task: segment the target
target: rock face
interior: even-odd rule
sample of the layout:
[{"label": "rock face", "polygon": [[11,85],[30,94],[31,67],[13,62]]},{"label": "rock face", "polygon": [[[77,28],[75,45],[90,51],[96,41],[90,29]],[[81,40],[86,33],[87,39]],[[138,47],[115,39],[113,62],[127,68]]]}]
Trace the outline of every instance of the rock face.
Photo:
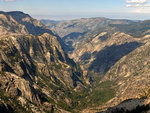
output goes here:
[{"label": "rock face", "polygon": [[148,58],[149,54],[149,39],[148,37],[150,36],[146,36],[139,40],[144,43],[141,47],[140,47],[135,50],[129,54],[125,56],[112,67],[111,68],[108,72],[105,77],[105,79],[113,81],[114,80],[117,84],[118,87],[117,94],[116,94],[118,98],[120,98],[123,100],[131,98],[135,98],[142,94],[143,90],[147,89],[148,88],[150,84],[149,77],[149,56]]},{"label": "rock face", "polygon": [[[56,32],[62,39],[65,43],[67,45],[71,48],[69,49],[65,49],[68,53],[70,57],[74,59],[75,61],[80,63],[84,67],[86,71],[90,71],[91,72],[105,74],[110,68],[112,66],[119,60],[124,56],[126,55],[141,45],[141,44],[137,42],[133,42],[135,41],[134,36],[127,34],[129,32],[124,31],[128,29],[124,29],[122,30],[117,28],[124,25],[125,26],[135,25],[139,23],[137,23],[133,21],[127,20],[113,20],[105,18],[92,18],[90,19],[80,19],[71,21],[59,22],[54,23],[51,25],[49,25],[50,29]],[[141,21],[141,26],[145,23],[144,22],[142,23]]]},{"label": "rock face", "polygon": [[[62,22],[58,22],[51,24],[49,24],[49,28],[55,31],[70,48],[69,50],[67,49],[68,55],[81,65],[86,82],[93,85],[91,89],[90,96],[93,98],[89,101],[92,102],[95,98],[96,103],[103,101],[105,97],[112,98],[107,102],[103,102],[106,104],[93,109],[101,109],[110,107],[118,104],[123,101],[127,99],[133,99],[133,103],[137,100],[134,98],[140,98],[144,91],[148,96],[149,94],[148,90],[150,85],[149,76],[149,40],[150,42],[149,28],[150,20],[136,22],[124,20],[114,20],[103,18],[94,18],[92,19],[82,19],[70,21]],[[90,108],[83,110],[83,112],[87,111],[87,113]],[[113,112],[118,112],[111,110],[113,111],[108,111],[108,113]],[[90,98],[86,97],[87,101]],[[127,102],[128,106],[131,104]],[[100,96],[104,98],[102,100]],[[103,93],[105,96],[102,95],[102,91]],[[88,112],[93,112],[91,110]],[[106,91],[110,91],[109,93]]]},{"label": "rock face", "polygon": [[15,33],[20,33],[20,31],[23,35],[24,34],[28,33],[27,28],[26,30],[25,26],[20,25],[14,18],[11,18],[13,17],[9,15],[4,12],[0,12],[0,34],[1,36],[7,34],[11,32],[12,34],[12,32]]},{"label": "rock face", "polygon": [[[17,113],[36,112],[34,113],[43,112],[54,112],[58,113],[75,112],[84,112],[93,111],[93,106],[96,112],[112,106],[106,112],[119,112],[115,110],[125,110],[125,112],[140,109],[149,103],[149,99],[141,99],[141,97],[148,98],[150,93],[149,86],[150,85],[149,78],[149,62],[150,44],[149,25],[149,21],[135,22],[127,20],[113,20],[104,18],[84,19],[62,22],[54,22],[50,27],[54,32],[59,34],[62,37],[60,38],[39,21],[22,12],[0,12],[0,91],[0,110],[5,112],[8,111]],[[133,100],[125,101],[124,100],[133,98],[131,99]],[[132,32],[137,30],[137,33]],[[124,103],[118,104],[123,101]],[[144,29],[141,32],[140,29]],[[133,27],[138,25],[138,27]]]},{"label": "rock face", "polygon": [[69,21],[55,22],[49,21],[48,23],[48,19],[45,23],[45,21],[40,21],[42,22],[48,26],[51,30],[58,34],[69,48],[65,47],[66,52],[73,52],[73,50],[77,47],[75,46],[81,45],[82,39],[85,39],[90,38],[101,33],[101,32],[105,32],[107,31],[115,33],[114,32],[116,31],[115,28],[110,26],[112,24],[118,25],[123,24],[127,25],[135,22],[128,20],[116,20],[105,18],[97,17],[99,18],[86,18],[74,20]]},{"label": "rock face", "polygon": [[118,105],[114,107],[108,109],[107,111],[99,112],[97,113],[119,113],[117,112],[122,113],[144,113],[142,112],[147,113],[149,113],[149,109],[150,109],[149,103],[147,103],[147,100],[141,99],[130,99],[125,101],[124,101]]},{"label": "rock face", "polygon": [[46,26],[45,26],[39,21],[35,19],[34,19],[29,15],[22,12],[16,11],[12,12],[7,12],[8,16],[9,15],[16,21],[20,24],[24,26],[25,26],[25,27],[29,34],[35,35],[39,35],[45,33],[53,34],[51,31],[46,28]]},{"label": "rock face", "polygon": [[[1,12],[0,14],[1,30],[0,35],[1,33],[0,40],[0,90],[4,93],[4,97],[8,98],[5,93],[14,98],[15,98],[23,104],[23,106],[29,105],[34,107],[27,108],[32,110],[33,112],[37,112],[37,105],[42,112],[49,110],[51,112],[54,108],[50,109],[47,109],[43,106],[50,106],[51,103],[55,108],[55,110],[59,111],[62,107],[54,105],[62,102],[67,105],[67,101],[64,102],[63,98],[66,97],[66,101],[71,99],[65,94],[71,92],[71,90],[77,91],[75,87],[81,87],[79,91],[83,89],[85,84],[81,74],[78,70],[75,62],[68,57],[61,46],[56,36],[42,24],[38,21],[32,18],[28,15],[21,12]],[[4,102],[9,104],[9,100]]]},{"label": "rock face", "polygon": [[[124,56],[126,55],[135,49],[142,45],[142,42],[140,45],[140,42],[136,42],[135,38],[134,38],[131,36],[124,33],[117,32],[109,36],[107,32],[103,32],[98,35],[92,38],[86,39],[83,41],[81,45],[76,46],[76,47],[73,52],[69,54],[72,59],[73,57],[75,61],[79,62],[83,65],[86,65],[89,70],[91,71],[104,73],[105,74],[110,68],[112,66],[119,60]],[[105,40],[101,39],[103,38],[108,38]]]}]

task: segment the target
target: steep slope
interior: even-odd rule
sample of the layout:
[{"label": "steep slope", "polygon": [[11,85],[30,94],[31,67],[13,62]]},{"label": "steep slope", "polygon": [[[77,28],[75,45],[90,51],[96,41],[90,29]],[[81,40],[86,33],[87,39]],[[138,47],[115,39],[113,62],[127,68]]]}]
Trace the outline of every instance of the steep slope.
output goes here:
[{"label": "steep slope", "polygon": [[22,12],[16,11],[12,12],[7,12],[8,16],[9,15],[14,19],[20,24],[25,26],[29,34],[35,35],[39,35],[44,33],[48,33],[53,35],[53,33],[49,30],[39,21],[35,19],[34,19],[29,15]]},{"label": "steep slope", "polygon": [[133,23],[126,25],[120,25],[122,24],[119,25],[113,24],[109,26],[114,27],[118,30],[122,32],[128,33],[129,34],[135,37],[142,37],[146,35],[150,34],[150,30],[149,32],[150,26],[150,20],[144,20],[146,21],[142,21],[134,23]]},{"label": "steep slope", "polygon": [[92,71],[104,74],[119,60],[124,56],[131,52],[135,49],[142,45],[142,42],[141,44],[137,42],[136,41],[136,35],[139,38],[149,34],[149,21],[138,21],[138,22],[127,20],[115,20],[104,18],[91,18],[89,19],[81,19],[69,21],[59,22],[55,23],[52,25],[50,25],[50,28],[59,35],[61,36],[61,37],[67,46],[68,45],[69,49],[65,49],[68,53],[70,57],[81,64],[86,68],[91,71]]},{"label": "steep slope", "polygon": [[51,30],[55,32],[62,38],[66,45],[68,45],[70,49],[64,49],[68,52],[72,52],[74,49],[76,44],[77,44],[83,41],[81,40],[84,39],[91,37],[96,34],[98,35],[100,32],[104,32],[109,31],[114,33],[114,28],[109,26],[109,24],[127,24],[134,23],[133,21],[127,20],[116,20],[105,18],[98,17],[96,18],[86,18],[74,20],[69,21],[65,21],[54,23],[53,23],[50,25],[49,26],[50,21],[47,25]]},{"label": "steep slope", "polygon": [[[68,53],[68,55],[81,65],[83,71],[83,75],[87,77],[91,77],[92,86],[90,94],[86,97],[92,104],[91,109],[89,108],[82,111],[85,112],[93,112],[100,111],[109,107],[116,105],[116,107],[109,109],[105,113],[122,112],[120,111],[114,111],[120,109],[127,110],[123,113],[130,112],[134,112],[143,108],[145,109],[145,104],[143,104],[143,101],[147,101],[149,105],[149,101],[149,89],[149,45],[150,38],[149,33],[149,20],[135,22],[131,21],[127,21],[121,20],[123,21],[105,19],[105,18],[98,20],[99,18],[88,21],[91,19],[85,19],[75,20],[67,22],[61,22],[51,26],[51,28],[61,36],[65,43],[71,47],[71,49]],[[133,106],[130,110],[127,107],[131,105],[132,102]],[[104,101],[105,105],[101,105],[100,101]],[[143,98],[147,97],[145,100],[136,98]],[[130,100],[126,102],[127,99],[132,99],[130,104]],[[125,105],[124,103],[118,104],[123,101],[125,101]],[[100,107],[93,107],[98,105],[99,103]],[[137,103],[137,101],[141,101]]]},{"label": "steep slope", "polygon": [[150,83],[148,77],[149,79],[149,53],[150,47],[149,49],[150,44],[149,42],[150,36],[148,35],[141,39],[141,42],[145,43],[145,44],[135,50],[126,56],[125,56],[111,68],[108,72],[105,77],[106,78],[112,81],[114,81],[116,82],[118,87],[119,87],[117,91],[117,96],[118,98],[122,98],[124,100],[130,98],[135,98],[139,95],[146,89],[149,87]]},{"label": "steep slope", "polygon": [[43,19],[39,21],[41,21],[41,22],[50,28],[54,26],[58,23],[62,21],[49,20],[47,19]]},{"label": "steep slope", "polygon": [[142,112],[148,113],[150,109],[149,106],[150,103],[149,98],[150,92],[149,88],[150,84],[149,77],[149,53],[150,47],[149,49],[150,43],[149,44],[150,39],[150,36],[148,35],[138,40],[139,41],[144,44],[119,60],[115,65],[111,67],[109,71],[108,71],[103,79],[98,82],[101,84],[107,82],[112,82],[111,87],[114,87],[116,92],[114,98],[107,102],[104,106],[100,106],[96,108],[98,112],[105,109],[109,107],[113,107],[111,108],[110,108],[106,111],[101,113],[111,113],[115,112],[130,113],[135,112],[144,113]]},{"label": "steep slope", "polygon": [[[88,19],[81,19],[63,22],[54,23],[57,25],[50,26],[52,30],[60,35],[65,43],[69,48],[65,49],[66,52],[68,52],[69,56],[75,60],[77,62],[82,65],[83,65],[83,70],[85,70],[85,74],[89,72],[86,72],[88,70],[91,72],[104,74],[119,60],[124,56],[131,52],[135,49],[142,45],[142,44],[139,43],[134,40],[136,40],[132,34],[124,31],[122,30],[125,26],[129,26],[130,27],[123,30],[133,29],[134,29],[133,25],[135,26],[139,24],[139,27],[135,27],[135,29],[140,29],[140,25],[142,27],[143,26],[145,22],[136,22],[128,20],[115,20],[104,18],[92,18]],[[132,31],[128,30],[133,33],[133,30]],[[147,30],[148,31],[147,27],[145,27]],[[120,26],[121,28],[117,27]]]},{"label": "steep slope", "polygon": [[[149,46],[150,36],[148,35],[145,36],[140,38],[136,38],[131,36],[124,33],[115,33],[115,36],[114,34],[106,40],[101,42],[101,40],[96,40],[96,38],[94,38],[90,41],[89,42],[79,46],[79,48],[74,50],[77,54],[76,61],[79,61],[82,65],[83,63],[84,70],[92,71],[100,73],[102,72],[102,74],[97,74],[97,76],[104,76],[104,78],[101,77],[99,81],[95,83],[95,87],[93,87],[93,92],[94,90],[95,89],[100,90],[102,86],[102,84],[110,84],[109,88],[110,87],[114,87],[113,88],[115,91],[114,98],[109,101],[107,102],[109,103],[94,109],[97,109],[97,111],[101,111],[103,109],[116,105],[125,100],[130,99],[141,98],[141,95],[148,95],[150,94],[148,91],[150,83],[149,80]],[[135,109],[140,109],[140,107],[137,107],[143,105],[142,103],[138,103],[137,106],[134,106],[131,111]],[[112,111],[108,109],[108,113],[110,113],[117,112],[115,107]],[[88,73],[88,75],[93,74],[90,76],[96,76],[96,74]],[[95,77],[94,81],[97,81],[99,77]],[[126,107],[130,105],[130,103],[126,103]],[[98,44],[93,43],[94,41],[98,43]],[[148,100],[146,99],[149,103],[149,98],[148,96]],[[107,85],[103,86],[107,88]],[[70,55],[75,55],[74,53]],[[121,108],[124,110],[124,107]],[[124,113],[127,113],[125,112],[121,111]],[[95,54],[90,54],[93,53]]]},{"label": "steep slope", "polygon": [[0,35],[5,35],[12,32],[15,33],[20,33],[20,32],[24,34],[28,33],[27,28],[26,30],[25,26],[19,24],[16,20],[6,13],[4,12],[0,12]]},{"label": "steep slope", "polygon": [[[99,111],[118,104],[127,99],[133,98],[133,101],[127,102],[127,106],[136,101],[140,103],[135,105],[133,109],[140,105],[142,105],[140,99],[134,99],[144,97],[149,98],[149,88],[148,90],[149,82],[149,53],[150,39],[148,26],[145,27],[144,33],[137,38],[133,35],[126,28],[123,30],[117,26],[130,26],[139,24],[138,30],[144,29],[144,24],[126,20],[114,20],[102,18],[87,19],[75,20],[67,22],[53,23],[53,27],[50,28],[57,31],[54,31],[62,36],[63,41],[54,33],[38,21],[28,15],[21,12],[0,12],[0,31],[0,88],[1,91],[0,96],[0,107],[3,111],[20,112],[78,112],[82,111],[85,113],[85,108],[92,111]],[[63,49],[68,46],[61,45],[65,43],[70,47],[67,55]],[[115,110],[119,107],[124,105],[122,103],[114,108]],[[79,65],[69,58],[68,55],[75,60]],[[143,90],[148,93],[143,93]],[[142,102],[146,100],[142,100]]]},{"label": "steep slope", "polygon": [[[1,99],[1,105],[6,104],[2,109],[10,105],[13,111],[16,109],[19,110],[15,112],[21,112],[21,110],[25,109],[24,112],[30,110],[33,112],[38,112],[39,109],[41,112],[48,111],[63,112],[63,110],[72,111],[75,109],[74,103],[79,103],[73,101],[72,97],[77,91],[79,95],[82,90],[86,89],[86,85],[84,82],[81,71],[77,71],[80,69],[74,62],[74,61],[69,58],[62,48],[59,42],[57,37],[49,30],[44,27],[40,22],[21,12],[12,12],[6,13],[2,12],[0,17],[8,17],[3,19],[1,27],[2,29],[6,29],[6,33],[0,36],[0,87],[2,94],[0,95]],[[27,30],[24,34],[19,28],[14,31],[11,30],[11,27],[15,27],[19,25],[22,29],[22,27]],[[3,26],[4,21],[10,26]],[[15,106],[24,106],[20,109]],[[13,103],[14,98],[16,100],[15,103]]]},{"label": "steep slope", "polygon": [[[112,19],[97,17],[99,18],[86,18],[74,20],[68,21],[57,22],[52,24],[52,26],[50,25],[46,25],[50,28],[56,32],[59,36],[63,38],[64,37],[68,35],[71,35],[73,33],[84,33],[90,31],[92,31],[96,29],[100,29],[105,27],[106,26],[110,24],[129,24],[133,22],[129,20],[112,20]],[[49,23],[47,22],[48,24],[53,22],[50,21]]]},{"label": "steep slope", "polygon": [[[123,50],[121,50],[121,44],[122,45],[125,44],[127,45],[123,45],[129,49],[130,48],[131,50],[137,47],[138,47],[138,41],[136,44],[136,38],[133,37],[127,34],[119,32],[113,33],[115,34],[110,35],[106,32],[104,32],[100,33],[100,34],[93,37],[89,37],[89,38],[84,40],[83,42],[82,40],[82,43],[77,45],[73,52],[74,53],[70,53],[70,56],[76,60],[74,61],[78,61],[83,64],[88,64],[94,61],[94,59],[99,58],[103,56],[101,55],[98,56],[98,54],[103,54],[99,52],[104,51],[106,55],[105,54],[104,58],[105,56],[106,58],[108,52],[110,54],[111,51],[113,51],[114,52],[111,48],[111,47],[115,49],[115,45],[116,46],[119,46],[120,52],[118,49],[118,53],[123,52]],[[130,43],[132,44],[130,45],[134,47],[129,47],[127,46],[128,44],[126,43]],[[106,52],[105,52],[107,48],[110,48],[110,51],[109,50],[106,54]],[[125,53],[124,54],[125,54],[129,53],[127,52]],[[116,57],[118,57],[117,54]],[[89,58],[88,56],[89,53]],[[118,48],[116,47],[116,49]],[[125,47],[124,49],[126,49]],[[121,55],[123,56],[125,55]],[[129,51],[130,53],[130,50]]]}]

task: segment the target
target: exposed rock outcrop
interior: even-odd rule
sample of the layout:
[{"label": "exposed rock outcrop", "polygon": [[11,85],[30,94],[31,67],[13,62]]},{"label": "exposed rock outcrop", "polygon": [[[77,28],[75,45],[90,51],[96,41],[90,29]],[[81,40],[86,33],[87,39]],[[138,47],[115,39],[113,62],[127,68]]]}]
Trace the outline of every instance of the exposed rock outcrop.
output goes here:
[{"label": "exposed rock outcrop", "polygon": [[[75,91],[76,87],[81,87],[79,91],[86,87],[84,85],[84,81],[82,78],[81,72],[78,71],[76,64],[72,59],[70,59],[64,51],[56,36],[42,24],[28,15],[21,12],[10,12],[6,13],[1,11],[0,16],[1,25],[0,26],[4,32],[1,32],[0,41],[0,88],[2,92],[8,94],[10,97],[15,98],[20,101],[20,105],[24,106],[28,105],[32,106],[27,109],[31,109],[33,112],[37,112],[38,105],[41,112],[47,111],[57,110],[61,110],[63,106],[58,105],[57,103],[64,102],[64,105],[69,106],[72,101],[67,105],[67,101],[65,103],[63,99],[66,96],[66,100],[72,100],[68,96],[71,91]],[[46,108],[47,104],[49,106],[54,106],[49,109]],[[3,96],[7,98],[6,94]],[[6,23],[8,25],[3,25]],[[64,111],[65,113],[65,109],[63,107]]]}]

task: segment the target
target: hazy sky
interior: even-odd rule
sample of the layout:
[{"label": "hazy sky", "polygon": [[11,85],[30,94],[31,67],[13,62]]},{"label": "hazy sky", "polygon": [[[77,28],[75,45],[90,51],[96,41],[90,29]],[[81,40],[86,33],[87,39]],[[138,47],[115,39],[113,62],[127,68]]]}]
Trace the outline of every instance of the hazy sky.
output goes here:
[{"label": "hazy sky", "polygon": [[144,19],[150,19],[150,0],[0,0],[0,10],[3,11],[22,11],[29,14],[34,17],[38,19],[52,19],[50,20],[57,19],[55,20],[70,19],[92,17],[103,17],[123,19],[137,19],[135,20]]}]

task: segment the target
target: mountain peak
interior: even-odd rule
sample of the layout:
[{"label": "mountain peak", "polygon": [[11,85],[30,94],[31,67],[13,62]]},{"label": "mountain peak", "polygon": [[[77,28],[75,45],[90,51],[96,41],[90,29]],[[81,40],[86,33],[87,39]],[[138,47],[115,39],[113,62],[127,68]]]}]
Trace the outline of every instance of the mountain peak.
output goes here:
[{"label": "mountain peak", "polygon": [[12,15],[17,15],[23,17],[21,18],[29,17],[31,16],[23,12],[19,11],[12,11],[10,12],[6,12],[7,14]]},{"label": "mountain peak", "polygon": [[0,14],[5,14],[7,12],[1,11],[0,10]]}]

